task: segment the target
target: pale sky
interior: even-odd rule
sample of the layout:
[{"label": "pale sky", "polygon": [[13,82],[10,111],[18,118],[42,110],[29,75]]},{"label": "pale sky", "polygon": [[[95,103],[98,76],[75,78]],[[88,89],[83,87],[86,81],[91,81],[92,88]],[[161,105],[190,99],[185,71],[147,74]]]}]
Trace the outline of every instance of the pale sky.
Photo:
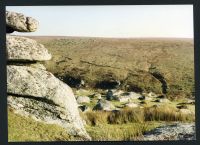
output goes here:
[{"label": "pale sky", "polygon": [[19,12],[32,17],[38,20],[40,25],[36,32],[28,33],[14,33],[20,35],[29,35],[56,36],[78,36],[101,37],[117,37],[121,38],[126,37],[176,37],[193,38],[193,5],[138,5],[130,6],[123,6],[10,6],[6,7],[7,10],[12,11]]}]

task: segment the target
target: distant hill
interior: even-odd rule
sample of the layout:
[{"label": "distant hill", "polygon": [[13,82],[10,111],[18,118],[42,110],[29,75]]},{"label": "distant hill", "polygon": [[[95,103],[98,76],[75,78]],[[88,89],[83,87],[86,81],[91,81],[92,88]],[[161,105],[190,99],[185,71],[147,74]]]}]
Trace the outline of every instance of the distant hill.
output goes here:
[{"label": "distant hill", "polygon": [[167,95],[168,97],[173,99],[185,97],[189,98],[193,97],[194,87],[194,48],[193,39],[165,38],[132,38],[128,39],[106,38],[69,37],[58,36],[50,37],[40,36],[36,37],[30,37],[45,45],[48,50],[53,54],[52,60],[44,63],[48,70],[52,72],[74,88],[77,81],[83,80],[85,83],[85,87],[92,88],[100,88],[107,89],[114,82],[119,81],[120,83],[119,88],[131,91],[142,92],[153,92]]}]

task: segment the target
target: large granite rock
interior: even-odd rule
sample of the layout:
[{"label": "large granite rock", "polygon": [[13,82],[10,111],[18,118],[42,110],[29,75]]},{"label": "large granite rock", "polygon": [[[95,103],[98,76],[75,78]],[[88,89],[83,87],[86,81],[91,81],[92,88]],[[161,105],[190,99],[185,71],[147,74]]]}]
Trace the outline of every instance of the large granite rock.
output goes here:
[{"label": "large granite rock", "polygon": [[7,47],[7,56],[8,60],[19,61],[41,61],[50,60],[52,56],[51,55],[48,51],[43,45],[38,43],[34,40],[28,38],[16,36],[11,36],[7,35],[6,43]]},{"label": "large granite rock", "polygon": [[[75,98],[71,88],[67,85],[62,82],[58,79],[51,73],[44,70],[25,66],[21,66],[7,65],[7,93],[12,96],[18,96],[16,97],[9,97],[11,101],[9,101],[10,105],[23,114],[31,114],[37,118],[46,122],[47,123],[52,123],[63,124],[63,127],[67,128],[68,133],[73,135],[82,137],[86,140],[90,139],[89,135],[86,132],[84,128],[83,123],[78,111],[78,106]],[[15,108],[16,104],[20,104],[22,108]],[[58,117],[62,119],[60,121]]]},{"label": "large granite rock", "polygon": [[32,17],[28,17],[20,13],[6,11],[6,25],[7,33],[12,33],[13,31],[24,32],[33,32],[37,30],[39,24],[37,20],[33,19]]}]

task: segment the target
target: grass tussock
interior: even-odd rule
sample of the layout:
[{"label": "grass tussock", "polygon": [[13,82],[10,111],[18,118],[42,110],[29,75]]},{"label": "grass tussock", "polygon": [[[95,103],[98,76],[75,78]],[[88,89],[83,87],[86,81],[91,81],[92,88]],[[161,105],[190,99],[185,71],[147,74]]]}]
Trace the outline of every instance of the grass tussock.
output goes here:
[{"label": "grass tussock", "polygon": [[113,112],[108,116],[108,123],[113,124],[120,124],[129,123],[133,123],[137,122],[140,123],[144,121],[144,114],[143,110],[139,109],[140,108],[135,109],[125,108],[124,110]]},{"label": "grass tussock", "polygon": [[91,111],[87,112],[85,114],[81,113],[81,117],[85,120],[88,125],[93,126],[94,126],[107,123],[107,119],[110,113],[109,112],[99,111]]},{"label": "grass tussock", "polygon": [[173,108],[171,108],[163,107],[159,108],[148,107],[143,109],[135,108],[126,108],[122,110],[118,111],[109,112],[99,111],[90,111],[83,114],[82,115],[82,116],[88,125],[97,126],[95,125],[106,124],[118,124],[137,123],[143,123],[147,121],[175,121],[188,122],[195,121],[195,116],[191,114],[183,114],[177,111],[177,109]]},{"label": "grass tussock", "polygon": [[145,108],[144,111],[144,120],[147,121],[177,121],[186,122],[195,121],[195,116],[191,114],[183,114],[179,112],[177,112],[177,109],[173,108],[163,107],[161,108]]}]

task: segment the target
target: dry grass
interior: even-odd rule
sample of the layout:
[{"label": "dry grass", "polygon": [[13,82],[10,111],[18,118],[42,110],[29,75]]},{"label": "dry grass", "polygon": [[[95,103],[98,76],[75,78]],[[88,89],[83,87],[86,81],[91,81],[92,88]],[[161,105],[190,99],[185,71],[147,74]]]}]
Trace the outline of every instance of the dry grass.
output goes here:
[{"label": "dry grass", "polygon": [[35,121],[32,119],[18,115],[10,111],[8,111],[8,140],[9,142],[13,142],[36,141],[68,141],[76,139],[67,134],[66,130],[60,126],[47,124]]},{"label": "dry grass", "polygon": [[107,123],[107,119],[109,114],[110,114],[109,112],[99,111],[89,111],[85,113],[81,113],[80,111],[81,116],[86,122],[88,125],[93,126],[94,126]]},{"label": "dry grass", "polygon": [[166,107],[156,108],[145,108],[144,111],[144,120],[147,121],[177,121],[186,122],[195,121],[195,115],[189,114],[183,114],[179,112],[176,111],[178,110],[174,108],[170,108],[165,106]]},{"label": "dry grass", "polygon": [[136,109],[124,108],[126,109],[124,109],[120,111],[112,112],[108,117],[108,123],[113,124],[118,124],[133,123],[137,123],[135,122],[139,123],[144,122],[144,114],[143,109],[138,108]]},{"label": "dry grass", "polygon": [[86,126],[86,129],[89,134],[92,138],[93,141],[125,141],[138,140],[143,133],[151,130],[159,126],[162,123],[156,122],[146,122],[144,123],[136,123],[118,124],[102,124],[95,126]]},{"label": "dry grass", "polygon": [[111,112],[97,111],[90,111],[83,114],[82,115],[83,119],[85,120],[88,125],[94,126],[102,124],[118,124],[137,123],[143,123],[147,121],[167,121],[165,122],[175,121],[188,122],[195,121],[195,115],[187,114],[182,114],[179,112],[177,112],[177,109],[173,108],[168,108],[165,106],[166,107],[157,108],[149,107],[142,109],[136,108],[134,109],[130,108],[126,108],[122,110],[118,111]]}]

